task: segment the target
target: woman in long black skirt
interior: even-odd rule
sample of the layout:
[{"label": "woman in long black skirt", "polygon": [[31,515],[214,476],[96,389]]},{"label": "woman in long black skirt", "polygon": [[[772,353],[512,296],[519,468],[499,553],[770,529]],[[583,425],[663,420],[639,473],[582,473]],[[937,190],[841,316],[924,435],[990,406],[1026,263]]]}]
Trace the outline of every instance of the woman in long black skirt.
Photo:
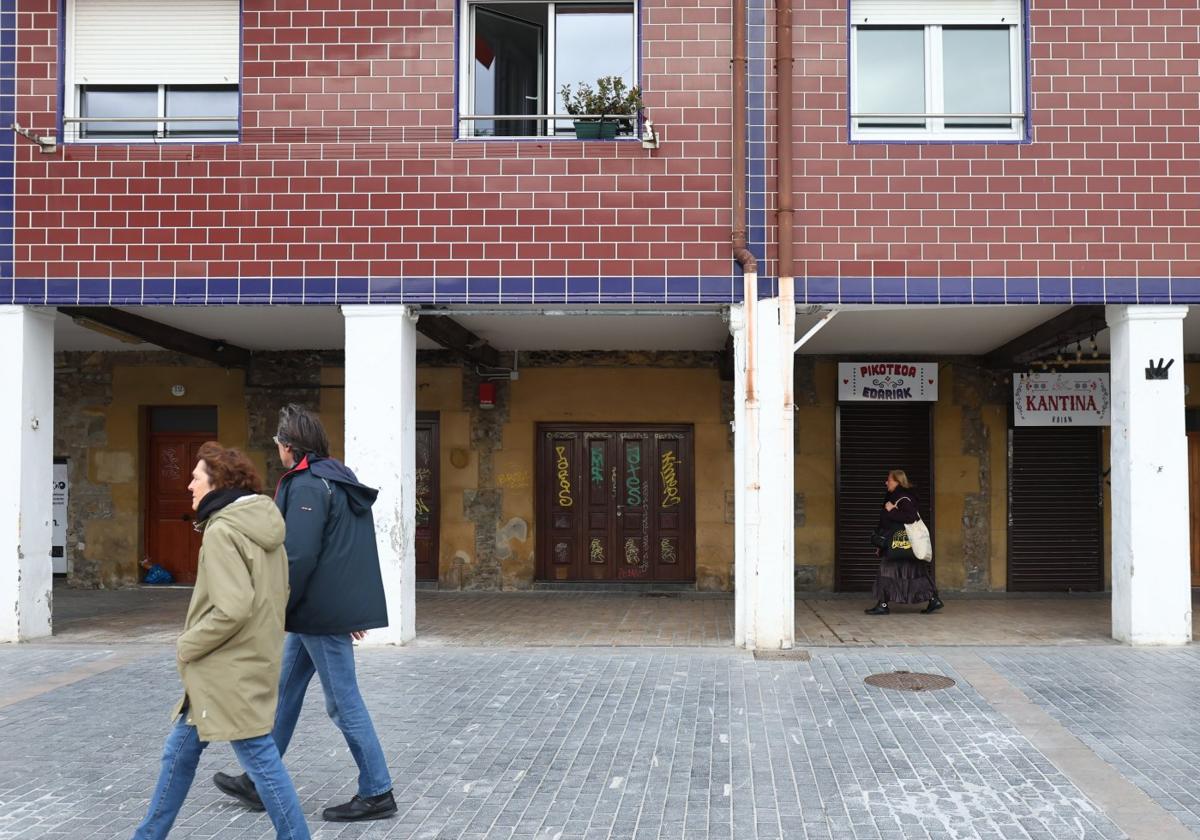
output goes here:
[{"label": "woman in long black skirt", "polygon": [[931,572],[931,563],[917,559],[913,552],[904,526],[917,520],[919,516],[916,496],[904,470],[891,470],[886,479],[887,492],[876,531],[877,554],[881,557],[880,570],[875,582],[873,593],[877,600],[876,605],[864,611],[871,615],[885,615],[890,613],[890,604],[911,604],[928,601],[927,607],[920,611],[925,614],[933,613],[945,606],[939,597]]}]

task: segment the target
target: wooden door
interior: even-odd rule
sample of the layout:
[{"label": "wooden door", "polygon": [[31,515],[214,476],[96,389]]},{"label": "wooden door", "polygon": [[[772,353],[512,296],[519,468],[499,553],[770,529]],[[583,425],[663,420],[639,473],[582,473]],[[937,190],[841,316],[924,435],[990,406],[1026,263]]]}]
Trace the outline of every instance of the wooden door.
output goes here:
[{"label": "wooden door", "polygon": [[1190,507],[1191,561],[1191,583],[1193,587],[1200,587],[1200,432],[1188,432],[1189,485]]},{"label": "wooden door", "polygon": [[146,556],[172,573],[177,583],[190,584],[195,583],[201,535],[193,528],[194,516],[191,493],[188,489],[199,448],[214,436],[207,434],[166,432],[150,434],[148,446]]},{"label": "wooden door", "polygon": [[554,581],[686,582],[694,580],[694,495],[691,426],[571,425],[539,425],[537,475],[538,501],[538,578]]},{"label": "wooden door", "polygon": [[419,413],[416,422],[416,522],[415,532],[416,579],[422,581],[437,581],[439,577],[439,529],[440,507],[439,474],[439,432],[438,415],[434,413]]}]

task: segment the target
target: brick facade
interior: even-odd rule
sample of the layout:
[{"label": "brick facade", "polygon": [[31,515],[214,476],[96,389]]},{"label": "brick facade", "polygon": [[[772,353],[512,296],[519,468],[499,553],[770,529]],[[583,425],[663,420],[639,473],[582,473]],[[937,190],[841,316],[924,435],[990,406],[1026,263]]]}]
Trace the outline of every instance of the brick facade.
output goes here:
[{"label": "brick facade", "polygon": [[[359,279],[442,278],[461,282],[468,278],[625,278],[688,278],[729,276],[730,104],[728,0],[705,0],[687,5],[659,0],[642,2],[642,81],[648,113],[665,130],[661,149],[645,151],[637,141],[591,142],[537,140],[455,141],[455,3],[451,0],[357,0],[245,0],[243,22],[242,143],[155,146],[70,144],[47,156],[25,141],[18,147],[16,264],[18,278],[270,278]],[[20,0],[18,121],[44,133],[55,132],[59,89],[57,0]]]},{"label": "brick facade", "polygon": [[[450,0],[245,0],[243,141],[228,145],[69,145],[48,156],[23,139],[17,145],[15,299],[128,303],[377,300],[732,300],[740,295],[730,256],[730,7],[722,0],[642,2],[642,77],[648,114],[663,131],[662,148],[649,152],[634,141],[517,140],[455,141],[455,4]],[[1200,301],[1200,10],[1192,0],[1050,0],[1028,4],[1032,143],[849,143],[847,123],[847,0],[795,4],[797,298],[810,301],[941,302]],[[750,0],[751,245],[770,256],[773,178],[772,3]],[[58,103],[57,0],[19,0],[17,122],[53,133]]]}]

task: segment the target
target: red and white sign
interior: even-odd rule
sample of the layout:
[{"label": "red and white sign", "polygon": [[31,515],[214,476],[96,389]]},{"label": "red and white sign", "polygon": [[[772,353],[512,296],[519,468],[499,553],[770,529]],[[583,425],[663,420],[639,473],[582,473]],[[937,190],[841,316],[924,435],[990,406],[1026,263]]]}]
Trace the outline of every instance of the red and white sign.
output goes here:
[{"label": "red and white sign", "polygon": [[863,362],[859,363],[838,363],[838,401],[903,402],[937,402],[937,363],[891,362]]},{"label": "red and white sign", "polygon": [[1017,426],[1106,426],[1110,423],[1111,396],[1108,373],[1031,373],[1014,375],[1014,421]]}]

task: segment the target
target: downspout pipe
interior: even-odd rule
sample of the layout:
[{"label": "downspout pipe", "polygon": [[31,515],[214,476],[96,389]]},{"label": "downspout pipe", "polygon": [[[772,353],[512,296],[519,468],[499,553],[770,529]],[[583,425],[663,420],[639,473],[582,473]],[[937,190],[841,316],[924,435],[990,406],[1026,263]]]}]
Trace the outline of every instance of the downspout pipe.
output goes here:
[{"label": "downspout pipe", "polygon": [[731,240],[734,258],[743,270],[743,289],[746,318],[747,363],[746,394],[748,401],[753,401],[755,388],[754,302],[757,298],[757,259],[747,247],[747,199],[746,182],[747,160],[747,5],[745,0],[734,0],[732,12],[732,56],[731,60],[733,100],[732,107],[732,223]]},{"label": "downspout pipe", "polygon": [[[777,0],[776,30],[777,112],[777,211],[778,277],[781,326],[789,360],[792,354],[791,345],[795,334],[794,239],[793,148],[794,117],[793,104],[794,76],[793,8],[792,0]],[[794,396],[791,378],[792,364],[785,363],[786,370],[784,412],[794,411]]]}]

